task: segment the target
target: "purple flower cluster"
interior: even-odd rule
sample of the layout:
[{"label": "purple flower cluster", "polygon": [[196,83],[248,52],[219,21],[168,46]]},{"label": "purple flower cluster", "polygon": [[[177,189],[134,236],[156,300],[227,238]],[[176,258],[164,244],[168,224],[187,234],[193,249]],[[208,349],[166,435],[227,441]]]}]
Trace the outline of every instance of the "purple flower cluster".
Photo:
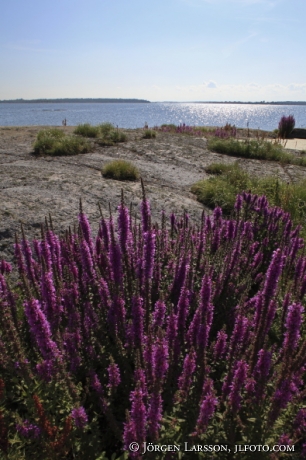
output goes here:
[{"label": "purple flower cluster", "polygon": [[[229,444],[249,438],[254,430],[254,417],[263,437],[276,442],[284,435],[297,447],[305,434],[305,416],[304,412],[306,355],[304,296],[306,289],[306,258],[298,228],[293,230],[289,215],[278,208],[270,208],[266,199],[246,192],[238,196],[232,218],[225,218],[221,208],[216,208],[212,216],[203,215],[199,225],[193,224],[186,213],[179,219],[172,213],[168,228],[163,215],[161,226],[151,224],[150,203],[144,194],[140,210],[141,223],[133,222],[123,199],[118,209],[118,220],[101,218],[97,238],[93,238],[88,220],[81,210],[78,228],[59,237],[50,229],[42,232],[42,240],[30,244],[24,236],[20,245],[16,240],[15,251],[21,281],[17,290],[12,291],[6,278],[12,269],[2,260],[0,264],[0,370],[7,377],[13,372],[26,382],[25,388],[34,393],[38,375],[42,400],[49,400],[54,388],[64,407],[69,403],[75,430],[84,430],[90,420],[86,436],[78,436],[79,443],[96,443],[95,434],[103,427],[104,432],[94,454],[103,451],[112,456],[107,439],[127,450],[130,443],[173,441],[184,432],[208,443],[214,430],[225,433]],[[39,439],[39,429],[26,420],[16,428],[20,435],[29,440]],[[57,438],[50,422],[52,442],[59,444],[69,426],[62,419]],[[22,397],[14,378],[8,377],[16,402]],[[24,407],[21,403],[17,410],[16,420],[23,419]],[[37,416],[31,406],[28,410],[30,421]],[[50,417],[61,418],[54,408]],[[188,127],[181,125],[180,132],[189,132]],[[133,452],[131,458],[141,455]]]},{"label": "purple flower cluster", "polygon": [[86,425],[88,422],[88,417],[84,408],[84,407],[80,406],[82,407],[75,408],[72,410],[71,415],[74,421],[75,425],[78,429],[83,430]]}]

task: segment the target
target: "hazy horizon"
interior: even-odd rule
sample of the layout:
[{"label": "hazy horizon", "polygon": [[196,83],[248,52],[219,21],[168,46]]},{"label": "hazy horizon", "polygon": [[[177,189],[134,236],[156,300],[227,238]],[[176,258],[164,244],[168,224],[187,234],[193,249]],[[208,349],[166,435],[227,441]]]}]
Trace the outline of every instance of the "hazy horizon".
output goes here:
[{"label": "hazy horizon", "polygon": [[306,16],[306,3],[302,0],[291,0],[289,8],[286,0],[162,0],[148,3],[138,0],[123,1],[99,0],[46,0],[42,2],[35,0],[17,0],[5,4],[0,19],[0,52],[2,68],[0,75],[0,99],[111,98],[145,99],[154,102],[170,101],[175,102],[221,102],[228,101],[251,102],[306,101],[306,62],[303,58],[306,33],[303,20]]}]

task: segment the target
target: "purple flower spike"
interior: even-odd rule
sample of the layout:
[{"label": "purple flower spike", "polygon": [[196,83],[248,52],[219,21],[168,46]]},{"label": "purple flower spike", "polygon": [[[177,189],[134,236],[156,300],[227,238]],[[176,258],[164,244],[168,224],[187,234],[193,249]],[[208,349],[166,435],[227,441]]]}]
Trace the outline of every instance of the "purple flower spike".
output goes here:
[{"label": "purple flower spike", "polygon": [[277,287],[278,281],[282,271],[285,262],[285,258],[282,254],[281,250],[277,249],[273,254],[271,262],[267,272],[266,281],[264,285],[263,294],[265,298],[270,300],[274,297]]},{"label": "purple flower spike", "polygon": [[163,326],[165,319],[166,307],[165,303],[161,300],[158,300],[155,305],[154,311],[152,316],[153,322],[152,324],[154,329],[156,329]]},{"label": "purple flower spike", "polygon": [[153,272],[154,263],[155,247],[155,240],[156,236],[154,232],[150,230],[149,232],[144,233],[144,254],[143,265],[144,275],[146,280],[150,280],[152,278]]},{"label": "purple flower spike", "polygon": [[204,382],[202,397],[202,401],[200,407],[200,411],[199,416],[196,423],[196,430],[194,434],[198,435],[205,432],[207,428],[209,421],[212,417],[218,404],[218,400],[213,393],[212,383],[209,379],[208,381]]},{"label": "purple flower spike", "polygon": [[294,303],[288,307],[288,311],[285,325],[287,330],[284,337],[284,342],[283,347],[285,353],[291,353],[296,347],[298,343],[300,336],[300,331],[301,325],[303,321],[302,314],[303,316],[304,309],[302,305],[298,303]]},{"label": "purple flower spike", "polygon": [[142,227],[143,233],[145,233],[149,231],[151,226],[151,219],[150,204],[148,200],[144,198],[141,204],[141,213]]},{"label": "purple flower spike", "polygon": [[2,275],[5,273],[10,273],[12,271],[12,267],[11,264],[10,264],[4,260],[1,260],[0,267],[0,271]]},{"label": "purple flower spike", "polygon": [[29,420],[25,420],[22,425],[18,424],[16,425],[16,429],[19,434],[26,438],[35,439],[39,438],[41,434],[41,429],[37,426],[33,424],[30,423]]},{"label": "purple flower spike", "polygon": [[227,335],[225,331],[221,330],[222,331],[218,331],[217,336],[217,340],[214,347],[214,359],[217,361],[223,358],[225,353],[226,353],[227,343]]},{"label": "purple flower spike", "polygon": [[108,368],[109,382],[107,386],[113,391],[114,391],[121,382],[120,371],[118,366],[116,363],[112,362],[109,366]]},{"label": "purple flower spike", "polygon": [[121,204],[118,208],[118,225],[119,239],[121,251],[125,253],[131,240],[130,229],[130,218],[128,208],[123,204]]},{"label": "purple flower spike", "polygon": [[34,299],[30,299],[32,300],[25,302],[25,312],[30,328],[32,335],[38,346],[43,357],[47,359],[50,357],[53,358],[59,357],[59,352],[55,343],[51,339],[51,332],[50,325],[45,316],[41,308],[39,301]]},{"label": "purple flower spike", "polygon": [[160,426],[160,422],[162,418],[162,398],[159,392],[155,392],[151,395],[150,402],[150,403],[148,411],[149,431],[150,437],[154,440],[158,438],[158,435]]},{"label": "purple flower spike", "polygon": [[237,412],[240,408],[242,398],[240,393],[246,381],[248,366],[243,360],[237,362],[236,367],[232,384],[230,386],[229,402],[234,412]]},{"label": "purple flower spike", "polygon": [[74,420],[75,426],[82,431],[88,422],[88,417],[84,408],[81,405],[81,407],[73,409],[71,413],[71,415]]},{"label": "purple flower spike", "polygon": [[182,395],[186,398],[192,382],[194,371],[195,373],[196,365],[196,354],[193,348],[186,357],[185,356],[182,373],[178,380],[178,384],[179,390],[184,394]]}]

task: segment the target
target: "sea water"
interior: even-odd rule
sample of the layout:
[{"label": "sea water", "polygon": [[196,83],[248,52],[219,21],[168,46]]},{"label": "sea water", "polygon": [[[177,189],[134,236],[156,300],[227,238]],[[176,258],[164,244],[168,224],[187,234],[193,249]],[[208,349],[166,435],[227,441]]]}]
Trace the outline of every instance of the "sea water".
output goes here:
[{"label": "sea water", "polygon": [[74,126],[82,123],[99,124],[105,122],[110,122],[122,128],[141,128],[146,124],[150,127],[159,126],[163,124],[173,124],[178,125],[184,123],[191,126],[222,126],[229,123],[237,127],[267,130],[271,131],[277,128],[279,120],[283,116],[294,115],[296,122],[296,127],[306,128],[306,105],[278,105],[256,104],[231,104],[209,103],[172,103],[168,102],[140,103],[17,103],[0,103],[0,126],[19,126],[48,125],[57,126],[61,125],[63,120],[67,119],[67,125]]}]

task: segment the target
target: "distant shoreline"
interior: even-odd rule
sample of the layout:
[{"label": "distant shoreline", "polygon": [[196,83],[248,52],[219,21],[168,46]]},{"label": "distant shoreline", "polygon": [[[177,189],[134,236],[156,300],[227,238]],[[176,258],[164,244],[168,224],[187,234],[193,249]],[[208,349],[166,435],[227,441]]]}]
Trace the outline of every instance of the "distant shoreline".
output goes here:
[{"label": "distant shoreline", "polygon": [[225,104],[248,105],[291,105],[295,106],[298,105],[306,105],[306,101],[272,101],[268,102],[264,101],[253,102],[233,101],[157,101],[153,102],[148,100],[138,99],[133,99],[99,98],[58,98],[56,99],[24,99],[4,100],[0,100],[0,103],[167,103],[180,104],[185,103],[208,104]]},{"label": "distant shoreline", "polygon": [[56,99],[32,99],[28,100],[26,99],[4,100],[0,100],[0,103],[151,103],[147,100],[137,99],[131,99],[99,98],[64,98],[60,99],[58,98]]}]

